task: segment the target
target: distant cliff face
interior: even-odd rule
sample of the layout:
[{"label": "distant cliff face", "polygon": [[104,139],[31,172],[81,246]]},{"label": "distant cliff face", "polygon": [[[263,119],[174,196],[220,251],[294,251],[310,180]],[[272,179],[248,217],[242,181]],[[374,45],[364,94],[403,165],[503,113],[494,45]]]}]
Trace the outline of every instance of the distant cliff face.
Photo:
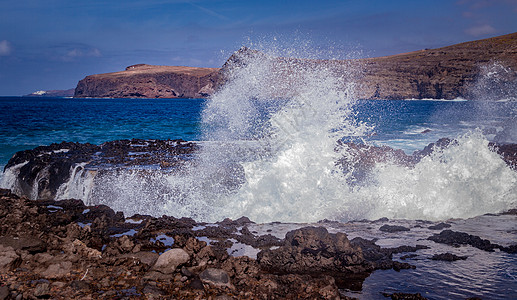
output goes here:
[{"label": "distant cliff face", "polygon": [[[350,60],[309,60],[293,58],[274,58],[273,68],[278,68],[278,77],[270,80],[278,82],[286,72],[296,72],[300,65],[307,66],[324,66],[334,71],[347,80],[353,79],[357,84],[355,97],[362,99],[454,99],[460,97],[469,99],[478,98],[483,94],[501,98],[509,91],[514,97],[517,86],[517,33],[435,49],[429,49],[384,57]],[[242,48],[228,59],[221,69],[136,65],[128,67],[126,71],[88,76],[80,81],[75,91],[75,97],[126,97],[169,98],[181,97],[192,98],[209,96],[223,84],[232,68],[238,68],[246,63],[250,56],[267,56],[259,51]],[[498,74],[496,78],[490,78],[494,72]]]},{"label": "distant cliff face", "polygon": [[74,97],[103,97],[126,98],[196,98],[205,97],[213,93],[213,89],[218,81],[218,68],[212,68],[179,67],[173,66],[156,66],[141,64],[127,67],[125,71],[111,73],[92,75],[88,76],[79,82],[76,88]]},{"label": "distant cliff face", "polygon": [[[441,48],[424,50],[384,57],[350,60],[311,60],[281,57],[268,59],[274,59],[273,68],[277,68],[271,74],[292,73],[304,68],[324,67],[345,80],[350,80],[356,82],[355,97],[361,99],[454,99],[460,97],[468,99],[477,99],[484,97],[489,97],[499,99],[507,97],[516,97],[517,83],[517,33],[449,46]],[[261,59],[265,54],[252,49],[242,48],[231,56],[221,70],[221,85],[233,68],[238,68],[246,64],[250,57]],[[271,78],[272,83],[282,78]],[[286,93],[289,91],[281,91],[280,94]]]},{"label": "distant cliff face", "polygon": [[[511,89],[515,97],[515,90],[517,86],[517,33],[483,40],[473,41],[436,49],[423,50],[391,56],[358,60],[356,63],[361,64],[362,76],[359,81],[360,87],[358,97],[366,99],[421,99],[425,98],[442,99],[453,99],[459,97],[470,99],[479,97],[489,92],[493,92],[495,97],[505,97],[504,93]],[[496,78],[488,78],[497,74]],[[513,85],[512,89],[509,85]]]}]

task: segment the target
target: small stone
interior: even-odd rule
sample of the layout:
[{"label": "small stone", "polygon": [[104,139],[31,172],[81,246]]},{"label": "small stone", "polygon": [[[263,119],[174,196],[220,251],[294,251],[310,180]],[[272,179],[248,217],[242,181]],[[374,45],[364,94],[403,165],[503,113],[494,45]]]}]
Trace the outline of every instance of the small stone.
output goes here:
[{"label": "small stone", "polygon": [[11,270],[16,267],[16,266],[20,261],[20,259],[12,247],[5,247],[0,244],[0,270],[2,273]]},{"label": "small stone", "polygon": [[446,228],[450,228],[451,226],[450,224],[444,223],[443,222],[435,225],[433,225],[428,227],[428,229],[435,230],[441,230]]},{"label": "small stone", "polygon": [[68,261],[65,261],[53,264],[52,264],[44,271],[40,274],[44,277],[49,278],[57,278],[62,277],[68,274],[69,274],[70,271],[72,267],[72,263]]},{"label": "small stone", "polygon": [[189,287],[196,290],[204,290],[203,282],[198,278],[196,277],[190,282]]},{"label": "small stone", "polygon": [[212,285],[219,286],[226,286],[232,288],[234,288],[233,287],[230,282],[230,277],[227,272],[221,269],[211,268],[207,268],[207,269],[199,274],[200,279],[205,283],[214,284]]},{"label": "small stone", "polygon": [[70,283],[70,287],[74,289],[75,290],[89,290],[90,288],[90,284],[87,283],[87,282],[79,280],[75,280]]},{"label": "small stone", "polygon": [[180,248],[175,248],[161,254],[152,268],[158,270],[163,273],[173,273],[178,266],[185,263],[189,261],[190,257],[186,251]]},{"label": "small stone", "polygon": [[437,254],[430,258],[433,260],[448,261],[450,262],[460,260],[465,260],[469,257],[465,256],[458,256],[454,254],[447,252],[448,253],[438,254]]},{"label": "small stone", "polygon": [[37,298],[45,297],[49,295],[49,288],[50,286],[48,282],[42,282],[37,285],[34,290],[34,296],[39,297]]},{"label": "small stone", "polygon": [[7,298],[9,295],[9,290],[8,286],[0,286],[0,300],[2,300],[7,299]]}]

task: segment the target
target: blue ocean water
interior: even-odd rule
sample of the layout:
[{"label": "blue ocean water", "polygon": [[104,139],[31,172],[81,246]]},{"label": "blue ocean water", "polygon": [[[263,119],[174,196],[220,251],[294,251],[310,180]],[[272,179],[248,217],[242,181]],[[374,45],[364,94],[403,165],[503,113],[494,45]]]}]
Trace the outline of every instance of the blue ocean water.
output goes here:
[{"label": "blue ocean water", "polygon": [[[3,167],[15,152],[62,141],[100,144],[107,141],[136,138],[147,139],[180,139],[196,141],[202,139],[201,128],[201,113],[206,100],[202,99],[85,99],[63,98],[13,97],[0,97],[0,166]],[[493,141],[517,143],[517,102],[445,101],[415,100],[395,101],[358,101],[355,106],[356,119],[374,127],[369,137],[364,137],[376,144],[385,144],[411,153],[443,137],[455,137],[463,132],[480,127]]]},{"label": "blue ocean water", "polygon": [[9,159],[15,152],[53,143],[59,143],[63,141],[99,144],[112,140],[137,138],[148,139],[175,139],[198,140],[200,135],[200,112],[205,100],[201,99],[80,99],[58,98],[12,97],[0,97],[0,166],[5,165]]}]

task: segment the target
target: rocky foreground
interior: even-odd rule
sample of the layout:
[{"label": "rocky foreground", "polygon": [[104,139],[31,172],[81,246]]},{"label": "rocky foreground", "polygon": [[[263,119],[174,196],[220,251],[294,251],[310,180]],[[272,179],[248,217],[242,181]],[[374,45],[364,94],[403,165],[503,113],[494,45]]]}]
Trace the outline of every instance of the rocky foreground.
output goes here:
[{"label": "rocky foreground", "polygon": [[[283,240],[270,235],[257,236],[248,230],[249,220],[244,218],[234,221],[228,219],[209,227],[187,218],[178,219],[165,216],[158,218],[137,215],[126,220],[121,212],[116,213],[107,206],[85,206],[80,200],[47,201],[33,201],[19,197],[6,190],[0,191],[0,299],[23,299],[46,298],[69,299],[100,298],[206,298],[219,299],[242,298],[269,299],[283,298],[340,299],[339,287],[360,287],[362,282],[373,270],[393,268],[397,270],[411,268],[410,264],[397,262],[391,259],[393,253],[417,251],[419,247],[401,247],[393,249],[382,249],[370,241],[362,239],[349,240],[344,233],[331,234],[323,227],[308,227],[289,232]],[[256,259],[244,256],[234,258],[228,250],[235,243],[242,243],[261,249]],[[211,239],[210,246],[204,240]]]},{"label": "rocky foreground", "polygon": [[[514,96],[515,83],[517,79],[517,33],[516,33],[434,49],[427,49],[383,57],[348,60],[312,60],[292,58],[272,58],[260,64],[269,69],[270,81],[279,95],[284,97],[291,92],[290,81],[298,76],[293,74],[304,68],[326,68],[334,71],[337,77],[356,82],[355,97],[361,99],[454,99],[460,97],[467,99],[503,99]],[[228,78],[228,70],[237,67],[241,67],[249,58],[267,55],[247,48],[241,48],[220,68],[203,68],[138,65],[129,66],[125,71],[88,76],[79,82],[75,90],[75,97],[166,98],[191,98],[206,97],[214,93]],[[287,85],[288,92],[277,87],[282,85]]]},{"label": "rocky foreground", "polygon": [[[198,223],[189,218],[159,217],[136,215],[128,218],[104,205],[86,206],[79,200],[65,200],[61,201],[43,200],[34,201],[19,197],[6,190],[0,190],[0,299],[194,299],[348,299],[343,290],[360,290],[363,280],[375,270],[382,269],[400,270],[414,268],[411,264],[392,260],[395,253],[410,253],[429,247],[420,245],[381,249],[373,240],[357,237],[350,240],[344,232],[330,233],[325,227],[304,227],[288,232],[282,240],[269,234],[261,235],[248,229],[254,223],[244,217],[234,221],[227,219],[214,224]],[[440,233],[431,235],[427,240],[456,247],[467,245],[489,252],[495,250],[517,254],[517,245],[502,246],[469,234],[450,230],[450,224],[440,223],[427,227]],[[388,220],[369,222],[383,232],[395,233],[409,231],[406,227],[386,224]],[[233,250],[236,244],[257,248],[256,257],[242,256]],[[392,293],[384,295],[393,299],[425,299],[419,294]],[[449,253],[434,255],[431,259],[450,261],[468,259]],[[414,257],[418,254],[409,254],[404,257]]]}]

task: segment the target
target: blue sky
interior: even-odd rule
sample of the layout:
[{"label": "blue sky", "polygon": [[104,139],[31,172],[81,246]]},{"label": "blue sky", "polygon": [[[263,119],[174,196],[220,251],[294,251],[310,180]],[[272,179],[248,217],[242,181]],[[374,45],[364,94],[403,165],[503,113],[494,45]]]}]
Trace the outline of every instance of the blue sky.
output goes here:
[{"label": "blue sky", "polygon": [[232,52],[244,45],[260,48],[274,47],[303,50],[291,52],[301,56],[310,56],[314,53],[323,58],[337,58],[381,56],[427,48],[432,48],[510,33],[517,31],[517,0],[463,0],[407,1],[341,0],[298,1],[194,0],[189,1],[169,0],[81,0],[0,0],[0,95],[22,95],[38,90],[65,89],[74,88],[78,81],[88,75],[123,70],[126,66],[139,63],[212,67],[220,67]]}]

